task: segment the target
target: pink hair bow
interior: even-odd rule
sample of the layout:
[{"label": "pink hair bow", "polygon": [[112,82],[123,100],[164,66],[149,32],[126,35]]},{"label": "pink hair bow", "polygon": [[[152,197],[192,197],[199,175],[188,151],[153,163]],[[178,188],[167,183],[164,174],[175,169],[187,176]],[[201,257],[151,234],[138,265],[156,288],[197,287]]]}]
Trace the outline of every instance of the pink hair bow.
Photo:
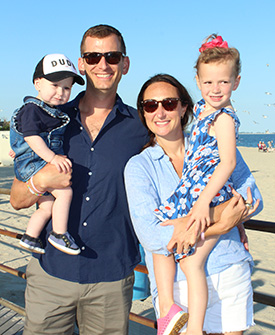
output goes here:
[{"label": "pink hair bow", "polygon": [[199,50],[199,52],[203,52],[204,50],[213,48],[217,47],[222,48],[228,48],[228,44],[225,40],[224,42],[221,36],[217,36],[217,37],[209,42],[202,44],[202,45]]}]

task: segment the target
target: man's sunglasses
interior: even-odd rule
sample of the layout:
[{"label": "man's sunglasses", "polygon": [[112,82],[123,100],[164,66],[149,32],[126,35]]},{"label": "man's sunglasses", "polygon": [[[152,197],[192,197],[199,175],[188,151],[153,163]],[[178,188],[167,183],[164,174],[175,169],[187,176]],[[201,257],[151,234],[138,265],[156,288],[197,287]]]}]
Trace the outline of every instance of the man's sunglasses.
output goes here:
[{"label": "man's sunglasses", "polygon": [[160,101],[159,101],[152,99],[142,101],[141,104],[145,112],[150,113],[152,113],[156,111],[158,107],[159,103],[161,103],[163,107],[166,111],[172,111],[176,109],[179,101],[181,101],[181,99],[179,98],[166,98]]},{"label": "man's sunglasses", "polygon": [[104,57],[107,63],[112,64],[118,64],[121,60],[121,58],[125,56],[122,52],[115,51],[111,51],[111,52],[102,53],[96,52],[90,52],[84,53],[82,54],[82,58],[84,58],[89,65],[94,65],[99,63],[102,57]]}]

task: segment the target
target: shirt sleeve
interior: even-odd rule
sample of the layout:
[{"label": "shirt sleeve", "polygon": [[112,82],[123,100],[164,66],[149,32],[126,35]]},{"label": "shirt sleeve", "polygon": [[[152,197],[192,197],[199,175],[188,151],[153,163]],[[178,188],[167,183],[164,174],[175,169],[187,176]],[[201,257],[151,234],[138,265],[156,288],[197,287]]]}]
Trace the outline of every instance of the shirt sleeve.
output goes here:
[{"label": "shirt sleeve", "polygon": [[172,236],[173,230],[173,226],[160,226],[160,221],[153,212],[160,204],[160,200],[155,183],[154,178],[148,171],[151,171],[150,167],[147,167],[148,162],[144,161],[142,164],[139,157],[137,161],[134,157],[127,163],[124,174],[126,191],[131,218],[137,237],[144,248],[151,252],[161,254],[168,255],[170,254],[166,247]]},{"label": "shirt sleeve", "polygon": [[43,122],[42,123],[41,113],[42,113],[40,108],[34,104],[29,104],[25,106],[24,107],[18,117],[19,122],[20,126],[20,130],[23,134],[24,137],[29,136],[35,135],[39,135],[45,128],[45,126]]},{"label": "shirt sleeve", "polygon": [[256,211],[253,215],[256,215],[263,210],[263,200],[259,190],[256,184],[255,180],[248,167],[240,153],[238,149],[236,151],[236,167],[232,174],[231,178],[232,178],[234,189],[246,199],[247,197],[247,188],[250,187],[252,194],[253,200],[253,204],[255,203],[257,199],[260,199],[260,203]]}]

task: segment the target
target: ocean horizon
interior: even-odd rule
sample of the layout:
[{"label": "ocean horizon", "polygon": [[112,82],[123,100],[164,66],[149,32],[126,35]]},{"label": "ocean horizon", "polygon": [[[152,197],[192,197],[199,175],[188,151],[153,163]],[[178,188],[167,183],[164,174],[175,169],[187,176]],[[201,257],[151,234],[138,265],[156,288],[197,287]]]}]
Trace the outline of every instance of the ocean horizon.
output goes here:
[{"label": "ocean horizon", "polygon": [[246,134],[248,133],[239,133],[239,135],[237,141],[237,146],[250,147],[258,147],[259,140],[260,141],[264,141],[267,146],[267,142],[269,141],[273,142],[273,146],[274,148],[275,140],[275,133],[266,134],[252,133]]}]

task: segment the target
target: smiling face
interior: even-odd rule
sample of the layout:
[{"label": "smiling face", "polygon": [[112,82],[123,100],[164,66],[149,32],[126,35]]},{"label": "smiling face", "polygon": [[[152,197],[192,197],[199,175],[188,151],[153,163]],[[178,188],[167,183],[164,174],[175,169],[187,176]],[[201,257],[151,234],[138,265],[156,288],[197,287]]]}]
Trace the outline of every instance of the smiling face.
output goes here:
[{"label": "smiling face", "polygon": [[201,91],[202,96],[206,103],[206,108],[214,111],[231,105],[230,99],[231,97],[232,91],[236,90],[239,84],[240,80],[240,76],[236,77],[235,66],[233,61],[229,60],[228,61],[222,62],[200,63],[199,68],[198,74],[196,77],[198,87]]},{"label": "smiling face", "polygon": [[73,83],[73,79],[74,78],[71,77],[64,79],[57,82],[52,82],[44,78],[39,78],[35,79],[34,84],[35,87],[38,92],[38,94],[37,98],[43,101],[49,105],[51,106],[55,106],[65,104],[69,100]]},{"label": "smiling face", "polygon": [[[127,74],[129,67],[129,58],[125,56],[121,60],[118,64],[109,64],[104,57],[101,58],[98,64],[88,65],[84,58],[79,58],[78,67],[79,65],[79,70],[82,75],[86,74],[87,81],[87,85],[89,85],[94,89],[98,90],[102,92],[109,92],[116,93],[118,85],[123,74]],[[95,52],[106,53],[112,51],[121,51],[121,47],[120,42],[118,38],[115,34],[112,34],[103,38],[92,37],[88,36],[85,41],[83,45],[83,53],[88,53]]]},{"label": "smiling face", "polygon": [[[186,106],[183,107],[180,101],[179,101],[176,107],[173,111],[166,111],[160,102],[158,105],[158,108],[153,113],[149,113],[144,110],[144,115],[147,126],[155,135],[157,140],[160,138],[164,138],[169,140],[173,140],[177,139],[182,138],[183,134],[182,130],[181,119],[185,113],[186,109]],[[154,100],[161,101],[168,98],[179,98],[178,92],[176,88],[170,84],[165,82],[155,82],[146,88],[143,97],[143,101],[152,99]]]}]

